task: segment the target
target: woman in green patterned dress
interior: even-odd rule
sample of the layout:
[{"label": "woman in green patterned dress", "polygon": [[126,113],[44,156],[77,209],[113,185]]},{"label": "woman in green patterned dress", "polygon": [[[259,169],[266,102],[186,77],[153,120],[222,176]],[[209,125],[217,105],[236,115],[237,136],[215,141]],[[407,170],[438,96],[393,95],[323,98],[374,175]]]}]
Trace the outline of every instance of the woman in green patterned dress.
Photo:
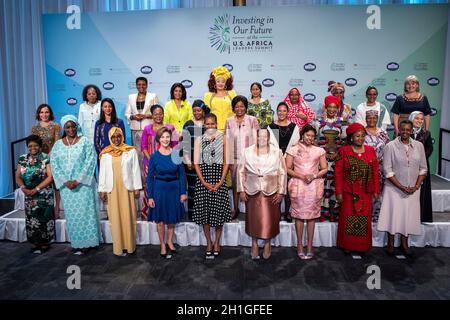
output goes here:
[{"label": "woman in green patterned dress", "polygon": [[265,128],[273,122],[274,112],[271,107],[269,100],[263,99],[261,95],[262,91],[262,87],[259,82],[253,82],[250,87],[251,97],[248,104],[247,114],[256,117],[258,121],[260,128]]},{"label": "woman in green patterned dress", "polygon": [[50,168],[49,159],[48,155],[41,151],[43,143],[41,138],[36,135],[31,135],[25,140],[30,153],[20,156],[16,172],[16,182],[25,194],[26,233],[28,241],[34,245],[33,253],[41,253],[45,251],[49,248],[50,242],[55,238],[55,224],[53,211],[54,209],[54,194],[51,184],[53,180]]}]

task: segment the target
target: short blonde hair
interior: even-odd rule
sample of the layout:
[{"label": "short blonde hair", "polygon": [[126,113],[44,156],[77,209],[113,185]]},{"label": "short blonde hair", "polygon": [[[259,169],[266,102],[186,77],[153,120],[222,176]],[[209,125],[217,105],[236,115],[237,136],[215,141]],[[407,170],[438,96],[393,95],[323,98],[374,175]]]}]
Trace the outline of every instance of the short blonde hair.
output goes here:
[{"label": "short blonde hair", "polygon": [[415,75],[410,75],[406,77],[404,83],[404,92],[407,92],[406,86],[407,84],[412,82],[417,84],[418,85],[416,91],[416,92],[420,92],[420,83],[418,79]]}]

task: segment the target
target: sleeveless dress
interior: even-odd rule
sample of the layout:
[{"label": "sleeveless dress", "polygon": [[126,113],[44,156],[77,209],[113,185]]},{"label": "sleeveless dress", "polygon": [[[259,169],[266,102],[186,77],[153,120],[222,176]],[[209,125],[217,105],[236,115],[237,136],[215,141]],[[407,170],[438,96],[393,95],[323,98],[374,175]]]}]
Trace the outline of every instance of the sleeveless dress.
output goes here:
[{"label": "sleeveless dress", "polygon": [[[196,182],[194,200],[194,210],[192,220],[198,224],[202,225],[207,224],[214,228],[232,220],[231,212],[231,208],[228,190],[225,183],[220,188],[217,192],[211,192],[206,189],[197,176]],[[210,141],[205,134],[201,138],[201,147],[200,166],[203,177],[206,181],[212,184],[216,184],[220,179],[222,175],[223,165],[223,142],[224,138],[223,134],[218,133],[215,139]]]}]

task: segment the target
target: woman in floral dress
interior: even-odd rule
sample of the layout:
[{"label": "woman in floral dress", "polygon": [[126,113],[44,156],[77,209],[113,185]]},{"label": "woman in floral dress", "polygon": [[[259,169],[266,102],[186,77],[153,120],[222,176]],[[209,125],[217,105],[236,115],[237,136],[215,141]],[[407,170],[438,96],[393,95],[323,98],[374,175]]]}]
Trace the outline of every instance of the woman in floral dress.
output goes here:
[{"label": "woman in floral dress", "polygon": [[338,116],[338,109],[341,103],[339,98],[332,96],[327,96],[324,103],[326,112],[324,116],[319,119],[316,124],[316,128],[318,132],[318,143],[326,152],[326,156],[328,169],[324,182],[324,196],[322,201],[322,205],[320,221],[327,221],[334,222],[338,220],[339,210],[339,206],[336,200],[334,188],[334,164],[340,147],[343,143],[345,136],[345,128],[342,117]]},{"label": "woman in floral dress", "polygon": [[273,122],[274,115],[274,111],[273,111],[271,106],[269,100],[263,99],[261,95],[262,91],[262,86],[259,82],[255,82],[250,86],[251,97],[248,104],[247,114],[256,117],[261,128],[265,128]]},{"label": "woman in floral dress", "polygon": [[379,176],[380,186],[381,190],[379,198],[374,201],[372,205],[372,222],[377,222],[379,214],[381,208],[382,198],[381,194],[382,194],[384,183],[385,177],[383,171],[383,153],[385,145],[390,141],[389,137],[387,133],[382,128],[377,128],[377,124],[379,119],[379,113],[375,110],[371,110],[366,112],[366,116],[365,121],[367,124],[366,128],[365,144],[374,148],[376,153],[379,164]]},{"label": "woman in floral dress", "polygon": [[16,174],[16,182],[25,194],[26,233],[28,241],[34,245],[33,253],[41,253],[47,250],[51,242],[55,236],[55,224],[53,212],[54,208],[54,196],[51,184],[53,180],[50,168],[48,155],[41,151],[43,143],[41,138],[36,135],[31,135],[25,140],[30,153],[22,155],[19,159]]}]

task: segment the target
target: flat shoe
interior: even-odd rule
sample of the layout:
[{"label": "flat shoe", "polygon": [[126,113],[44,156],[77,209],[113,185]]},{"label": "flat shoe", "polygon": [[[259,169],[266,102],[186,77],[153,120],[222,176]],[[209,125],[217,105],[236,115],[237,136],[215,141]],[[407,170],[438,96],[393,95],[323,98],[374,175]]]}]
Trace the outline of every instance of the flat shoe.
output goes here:
[{"label": "flat shoe", "polygon": [[263,255],[262,255],[264,260],[268,260],[270,258],[271,254],[270,252],[267,256],[263,253]]},{"label": "flat shoe", "polygon": [[307,253],[306,258],[304,259],[308,260],[312,259],[314,256],[314,254],[312,253]]},{"label": "flat shoe", "polygon": [[305,260],[306,259],[306,255],[302,252],[300,253],[298,253],[298,257],[302,260]]}]

